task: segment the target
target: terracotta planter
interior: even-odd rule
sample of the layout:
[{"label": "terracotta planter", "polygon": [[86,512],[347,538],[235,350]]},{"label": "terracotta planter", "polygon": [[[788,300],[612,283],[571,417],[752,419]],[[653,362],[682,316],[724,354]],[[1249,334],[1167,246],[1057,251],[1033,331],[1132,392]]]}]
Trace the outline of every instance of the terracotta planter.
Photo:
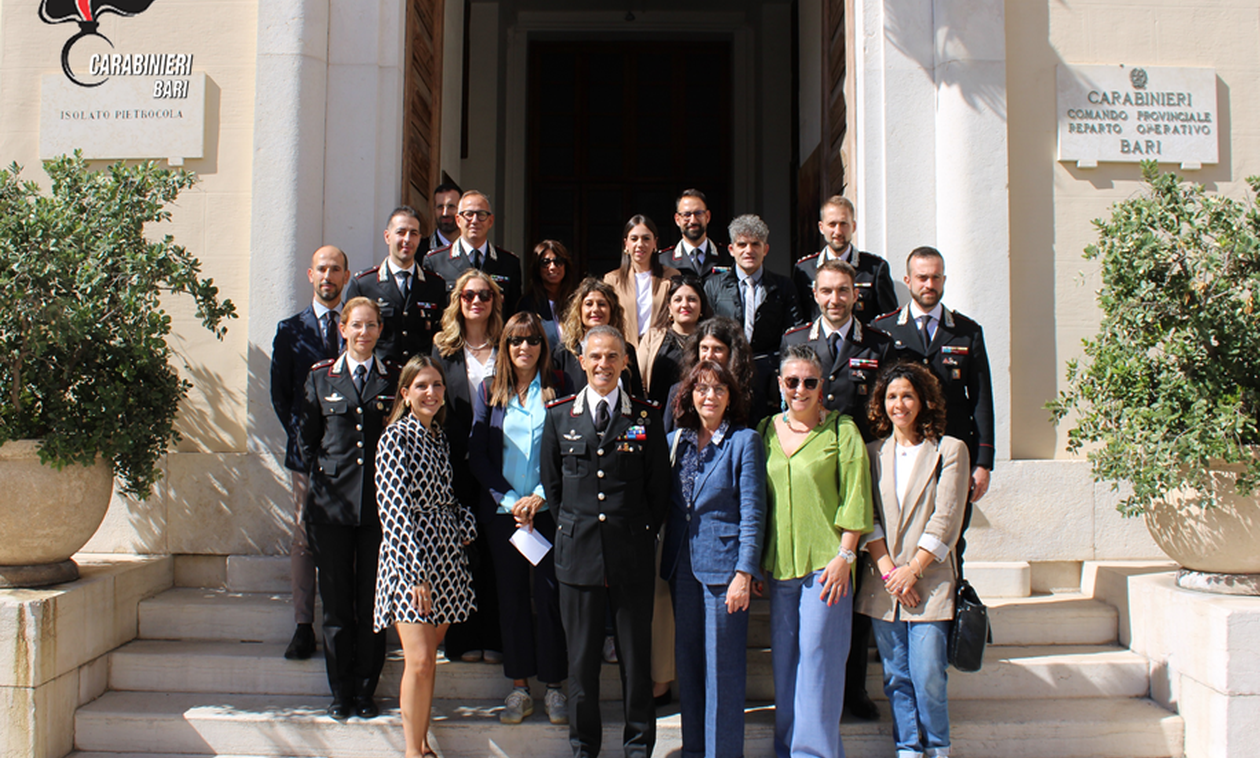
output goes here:
[{"label": "terracotta planter", "polygon": [[1260,488],[1246,496],[1238,495],[1234,483],[1237,473],[1243,470],[1243,465],[1222,465],[1212,473],[1220,495],[1220,506],[1209,508],[1202,507],[1197,491],[1176,490],[1157,503],[1146,515],[1148,530],[1160,548],[1185,569],[1212,574],[1260,574]]},{"label": "terracotta planter", "polygon": [[113,484],[112,470],[108,463],[99,461],[92,467],[67,466],[59,470],[40,463],[36,441],[11,441],[0,447],[0,532],[4,537],[0,542],[0,586],[40,586],[74,580],[78,575],[77,567],[70,559],[92,536],[100,526],[110,502]]}]

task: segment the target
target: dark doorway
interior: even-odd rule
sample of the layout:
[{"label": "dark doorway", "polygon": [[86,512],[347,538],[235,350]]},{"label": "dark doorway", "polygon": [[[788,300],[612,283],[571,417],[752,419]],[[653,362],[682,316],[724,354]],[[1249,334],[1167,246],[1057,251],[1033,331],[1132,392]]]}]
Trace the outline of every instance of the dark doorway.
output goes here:
[{"label": "dark doorway", "polygon": [[731,146],[730,111],[731,44],[725,41],[693,43],[601,41],[597,42],[534,42],[530,50],[528,79],[527,248],[544,238],[559,239],[574,253],[581,270],[599,275],[619,265],[622,226],[634,213],[645,213],[660,226],[662,247],[674,243],[679,235],[673,221],[674,199],[681,190],[694,186],[706,193],[716,223],[710,228],[717,240],[726,237],[720,227],[729,214]]}]

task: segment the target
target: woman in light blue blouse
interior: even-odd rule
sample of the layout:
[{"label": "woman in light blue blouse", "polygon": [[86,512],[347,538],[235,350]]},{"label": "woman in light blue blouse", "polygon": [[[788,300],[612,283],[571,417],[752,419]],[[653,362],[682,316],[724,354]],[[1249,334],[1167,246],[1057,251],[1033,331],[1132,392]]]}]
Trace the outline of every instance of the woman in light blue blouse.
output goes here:
[{"label": "woman in light blue blouse", "polygon": [[572,393],[564,374],[551,369],[549,348],[540,318],[530,311],[513,315],[502,331],[494,375],[486,379],[474,400],[474,421],[469,442],[471,470],[482,486],[477,517],[487,531],[499,590],[500,618],[504,648],[504,673],[515,684],[499,720],[513,725],[534,712],[528,679],[536,675],[547,687],[544,704],[551,724],[567,724],[567,707],[561,686],[567,676],[567,656],[559,609],[552,551],[533,568],[531,588],[531,565],[509,540],[519,528],[536,531],[550,542],[554,541],[555,521],[546,503],[540,479],[540,452],[546,401]]}]

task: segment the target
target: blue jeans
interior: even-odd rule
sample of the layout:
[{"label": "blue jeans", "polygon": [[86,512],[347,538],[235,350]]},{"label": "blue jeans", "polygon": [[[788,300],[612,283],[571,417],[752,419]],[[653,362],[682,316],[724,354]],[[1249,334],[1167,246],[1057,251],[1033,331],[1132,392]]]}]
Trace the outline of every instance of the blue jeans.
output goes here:
[{"label": "blue jeans", "polygon": [[804,756],[845,757],[839,729],[844,696],[846,665],[852,633],[852,591],[831,607],[819,599],[822,589],[821,570],[797,579],[769,581],[771,620],[771,646],[775,695],[775,753],[778,758]]},{"label": "blue jeans", "polygon": [[949,756],[950,744],[947,693],[947,643],[950,625],[949,621],[913,622],[872,620],[872,625],[883,665],[884,689],[891,706],[898,758],[916,758],[920,756]]}]

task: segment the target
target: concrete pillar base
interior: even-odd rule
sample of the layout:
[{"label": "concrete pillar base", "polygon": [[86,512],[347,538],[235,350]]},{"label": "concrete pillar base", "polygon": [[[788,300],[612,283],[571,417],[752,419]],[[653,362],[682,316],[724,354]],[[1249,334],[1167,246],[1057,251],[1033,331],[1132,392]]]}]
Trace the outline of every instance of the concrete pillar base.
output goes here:
[{"label": "concrete pillar base", "polygon": [[0,566],[0,589],[44,587],[73,581],[79,578],[78,566],[72,558],[57,563],[21,566]]},{"label": "concrete pillar base", "polygon": [[1260,574],[1234,574],[1201,572],[1182,568],[1177,572],[1176,585],[1180,588],[1215,594],[1246,596],[1260,596]]}]

